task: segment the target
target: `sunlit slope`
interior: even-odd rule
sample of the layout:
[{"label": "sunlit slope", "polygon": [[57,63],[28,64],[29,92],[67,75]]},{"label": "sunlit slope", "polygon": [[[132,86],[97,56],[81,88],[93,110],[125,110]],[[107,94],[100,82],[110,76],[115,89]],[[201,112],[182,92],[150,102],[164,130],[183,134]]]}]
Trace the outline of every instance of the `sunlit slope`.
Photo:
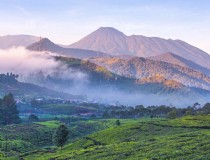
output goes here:
[{"label": "sunlit slope", "polygon": [[123,123],[119,126],[112,127],[99,132],[94,133],[66,146],[62,149],[57,149],[54,153],[50,153],[46,150],[39,151],[29,154],[22,156],[26,159],[53,159],[57,160],[72,159],[116,159],[194,159],[209,159],[210,157],[209,148],[210,150],[210,119],[208,115],[206,116],[186,117],[178,119],[170,120],[159,119],[147,120],[138,120],[134,123]]},{"label": "sunlit slope", "polygon": [[174,80],[183,84],[187,86],[194,87],[196,87],[206,89],[210,89],[210,78],[202,72],[193,69],[185,66],[185,67],[175,64],[171,63],[163,62],[164,61],[151,60],[147,58],[142,58],[136,57],[129,59],[122,59],[117,57],[114,57],[110,58],[96,58],[91,60],[92,62],[102,66],[117,74],[126,76],[127,77],[131,77],[139,79],[147,77],[152,77],[157,75],[161,75],[167,79]]}]

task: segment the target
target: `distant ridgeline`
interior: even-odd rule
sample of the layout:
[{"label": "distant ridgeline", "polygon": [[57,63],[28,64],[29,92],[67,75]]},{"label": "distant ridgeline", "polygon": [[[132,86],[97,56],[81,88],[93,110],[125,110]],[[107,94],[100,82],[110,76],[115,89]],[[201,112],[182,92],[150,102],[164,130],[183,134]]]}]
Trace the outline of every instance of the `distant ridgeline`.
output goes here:
[{"label": "distant ridgeline", "polygon": [[17,79],[17,78],[20,76],[12,73],[8,73],[6,74],[0,74],[0,83],[9,84],[14,84],[18,82]]}]

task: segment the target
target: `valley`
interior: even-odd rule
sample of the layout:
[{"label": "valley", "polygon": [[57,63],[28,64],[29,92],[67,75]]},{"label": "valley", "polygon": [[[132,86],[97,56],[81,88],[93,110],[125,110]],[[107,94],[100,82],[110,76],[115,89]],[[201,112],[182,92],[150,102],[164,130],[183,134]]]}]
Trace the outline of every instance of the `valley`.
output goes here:
[{"label": "valley", "polygon": [[86,1],[82,0],[74,1],[39,0],[33,1],[11,1],[1,0],[0,9],[2,21],[0,28],[0,160],[138,160],[210,160],[210,70],[209,25],[210,5],[207,1],[202,3],[193,1],[120,1]]}]

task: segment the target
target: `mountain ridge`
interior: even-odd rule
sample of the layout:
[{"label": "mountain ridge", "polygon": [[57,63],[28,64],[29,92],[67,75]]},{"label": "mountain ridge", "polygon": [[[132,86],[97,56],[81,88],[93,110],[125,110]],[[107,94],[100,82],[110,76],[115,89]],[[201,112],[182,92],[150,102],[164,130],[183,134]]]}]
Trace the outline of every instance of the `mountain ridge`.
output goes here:
[{"label": "mountain ridge", "polygon": [[[88,49],[91,50],[104,52],[113,55],[131,55],[139,57],[147,57],[161,55],[162,53],[171,52],[184,58],[192,61],[206,68],[210,69],[209,62],[210,64],[210,55],[207,53],[181,40],[164,39],[157,37],[148,37],[140,35],[135,35],[127,36],[121,32],[113,28],[108,27],[100,28],[86,36],[80,40],[68,46],[74,48]],[[104,34],[107,32],[108,34]]]},{"label": "mountain ridge", "polygon": [[62,55],[68,56],[70,57],[83,59],[84,58],[99,57],[101,57],[108,56],[106,57],[110,56],[106,54],[101,52],[94,51],[81,49],[69,48],[65,48],[58,45],[57,45],[51,41],[47,38],[42,38],[41,40],[35,43],[34,43],[27,47],[28,50],[35,51],[47,51]]},{"label": "mountain ridge", "polygon": [[[84,72],[90,76],[90,88],[83,89],[82,91],[85,95],[85,90],[88,91],[87,93],[96,93],[96,95],[94,94],[94,97],[102,94],[104,98],[108,96],[110,100],[109,94],[114,95],[112,94],[116,95],[110,99],[115,99],[115,101],[120,99],[120,101],[124,102],[132,97],[136,97],[138,99],[133,99],[133,103],[137,104],[136,101],[142,101],[145,99],[142,97],[147,97],[154,98],[154,102],[155,101],[161,100],[164,105],[167,102],[174,102],[174,98],[179,100],[180,104],[187,102],[189,105],[189,100],[193,97],[197,99],[199,102],[203,103],[207,97],[210,97],[210,91],[203,89],[192,87],[186,86],[177,81],[172,79],[168,79],[160,75],[156,75],[153,77],[142,79],[138,79],[130,77],[125,77],[121,75],[111,72],[105,68],[92,63],[88,60],[82,60],[63,57],[58,57],[59,62],[61,60],[63,63],[69,65],[68,67],[75,70]],[[120,91],[120,97],[118,95]],[[69,87],[69,82],[68,85]],[[111,93],[110,91],[111,88]]]},{"label": "mountain ridge", "polygon": [[168,52],[169,53],[164,53],[160,55],[151,57],[148,57],[148,59],[159,61],[167,62],[168,63],[175,64],[179,65],[183,67],[186,67],[196,70],[205,74],[208,76],[210,76],[210,69],[208,69],[197,64],[192,61],[186,59],[175,54]]},{"label": "mountain ridge", "polygon": [[158,74],[161,75],[167,79],[175,80],[187,86],[194,87],[196,87],[210,90],[210,78],[201,72],[199,72],[187,67],[183,67],[178,65],[160,61],[151,60],[147,58],[140,57],[136,57],[129,59],[122,59],[117,57],[113,57],[111,58],[99,58],[91,59],[92,62],[97,64],[106,68],[114,73],[118,74],[123,76],[136,78],[139,79],[143,78],[152,77]]}]

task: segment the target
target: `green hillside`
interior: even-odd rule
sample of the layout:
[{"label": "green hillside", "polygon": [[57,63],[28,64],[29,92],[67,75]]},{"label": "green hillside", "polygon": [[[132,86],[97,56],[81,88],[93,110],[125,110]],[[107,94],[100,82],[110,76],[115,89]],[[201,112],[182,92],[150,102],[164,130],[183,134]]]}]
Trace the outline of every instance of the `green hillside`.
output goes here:
[{"label": "green hillside", "polygon": [[78,71],[81,71],[88,74],[90,76],[91,80],[94,80],[94,82],[98,81],[100,79],[106,81],[115,81],[116,78],[121,77],[111,72],[104,67],[102,67],[90,62],[87,60],[82,60],[73,58],[63,57],[55,57],[56,60],[61,62],[65,64],[70,68],[74,69]]},{"label": "green hillside", "polygon": [[[31,151],[39,149],[45,147],[53,149],[53,136],[55,132],[55,130],[62,122],[56,120],[52,120],[50,121],[46,121],[30,123],[26,123],[18,124],[3,126],[0,127],[0,157],[6,159],[6,156],[10,157],[7,159],[12,159],[12,157],[16,157],[13,159],[19,159],[17,158],[21,153],[25,153]],[[104,119],[100,120],[81,120],[73,121],[69,122],[69,129],[70,135],[68,139],[69,143],[74,141],[80,138],[90,134],[110,127],[115,126],[115,119]]]},{"label": "green hillside", "polygon": [[31,151],[40,147],[52,145],[52,135],[54,131],[61,123],[57,121],[51,121],[49,122],[37,123],[19,124],[3,126],[0,127],[0,155],[9,156],[17,155],[24,152]]},{"label": "green hillside", "polygon": [[17,80],[18,77],[19,76],[11,73],[9,74],[0,74],[0,97],[1,97],[6,94],[11,93],[12,93],[16,96],[29,97],[36,97],[55,98],[59,97],[68,98],[81,98],[80,96],[76,96],[65,93],[60,92],[56,91],[43,87],[30,83],[26,83],[20,82]]},{"label": "green hillside", "polygon": [[27,160],[37,159],[38,160],[61,160],[72,159],[76,160],[87,159],[93,160],[94,159],[108,159],[106,160],[115,159],[146,159],[150,160],[169,159],[195,159],[193,160],[202,159],[210,159],[210,115],[205,116],[185,117],[178,119],[171,120],[165,119],[149,119],[123,120],[120,126],[112,126],[109,128],[89,135],[79,139],[74,142],[67,145],[62,149],[50,150],[44,149],[30,153],[24,154],[20,157]]}]

